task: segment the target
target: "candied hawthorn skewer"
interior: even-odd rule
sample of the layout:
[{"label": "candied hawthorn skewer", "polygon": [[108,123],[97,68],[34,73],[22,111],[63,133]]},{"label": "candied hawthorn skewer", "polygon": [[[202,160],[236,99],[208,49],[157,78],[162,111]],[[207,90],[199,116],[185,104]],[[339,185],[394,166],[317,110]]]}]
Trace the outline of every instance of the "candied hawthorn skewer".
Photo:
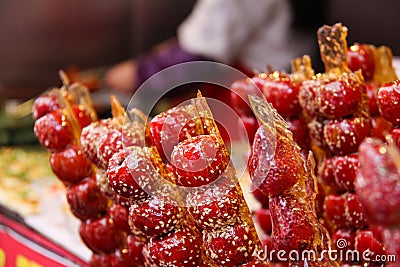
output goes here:
[{"label": "candied hawthorn skewer", "polygon": [[[314,250],[322,259],[319,266],[339,266],[336,262],[321,254],[323,250],[330,248],[330,236],[318,219],[315,208],[315,200],[317,192],[317,182],[313,172],[313,162],[311,153],[307,161],[302,156],[300,148],[295,142],[286,122],[273,107],[255,96],[250,96],[250,100],[257,118],[261,121],[262,125],[256,135],[252,150],[249,171],[255,186],[262,192],[269,197],[269,206],[272,223],[272,235],[267,244],[268,250],[282,250],[288,252],[294,250],[300,252],[306,250]],[[275,144],[275,154],[266,148],[273,144],[274,138],[278,139]],[[295,264],[306,264],[300,260],[296,261],[289,261],[289,266],[298,266]],[[286,185],[283,187],[270,186],[274,183]],[[290,157],[286,155],[287,150],[291,152]],[[316,263],[310,262],[311,266]],[[292,181],[287,184],[287,180]]]},{"label": "candied hawthorn skewer", "polygon": [[[368,248],[378,253],[384,244],[377,239],[376,235],[365,234],[372,226],[367,217],[362,200],[354,190],[354,185],[361,161],[358,155],[358,151],[361,143],[372,134],[386,135],[375,125],[382,119],[376,119],[376,106],[374,107],[376,95],[376,88],[370,87],[387,79],[391,79],[395,77],[391,63],[390,51],[386,47],[376,48],[372,46],[357,47],[364,50],[366,56],[373,56],[374,66],[365,66],[369,69],[358,69],[354,74],[350,69],[356,69],[354,58],[354,51],[349,52],[346,41],[347,29],[340,24],[336,24],[331,27],[327,26],[321,27],[318,33],[321,55],[326,69],[326,73],[316,75],[315,79],[303,82],[299,93],[300,103],[308,118],[311,136],[313,140],[313,148],[318,158],[318,177],[327,195],[324,204],[324,218],[333,236],[340,231],[348,231],[355,235],[355,248],[362,251]],[[362,70],[370,83],[365,85]],[[370,111],[375,112],[371,120]]]},{"label": "candied hawthorn skewer", "polygon": [[[91,99],[85,88],[78,84],[70,85],[67,77],[60,73],[64,86],[60,89],[56,88],[49,92],[37,98],[32,112],[35,119],[35,132],[40,142],[51,152],[50,161],[51,168],[56,175],[66,186],[67,201],[73,214],[82,221],[80,233],[82,240],[96,255],[108,255],[124,245],[127,232],[116,224],[117,220],[110,220],[112,208],[114,218],[119,217],[111,205],[112,200],[102,192],[96,182],[95,173],[95,168],[84,155],[81,149],[79,137],[82,128],[86,126],[97,118],[91,103]],[[54,137],[48,138],[45,132],[56,133]],[[53,118],[53,114],[61,115],[62,121]],[[97,235],[98,231],[103,232],[102,237]],[[68,140],[65,144],[59,140]]]},{"label": "candied hawthorn skewer", "polygon": [[[151,190],[151,195],[142,199],[133,201],[130,210],[130,225],[134,232],[144,234],[149,241],[144,245],[144,252],[147,266],[163,266],[169,264],[173,266],[201,266],[201,264],[209,266],[234,266],[254,262],[262,266],[266,264],[252,258],[252,254],[260,245],[250,214],[243,197],[241,189],[237,183],[234,170],[230,162],[229,156],[205,99],[199,96],[191,104],[175,108],[171,111],[167,111],[150,122],[150,133],[154,147],[136,148],[140,155],[135,156],[137,168],[129,171],[139,183],[141,179],[146,180],[144,175],[138,175],[136,170],[147,169],[138,166],[147,162],[149,166],[147,174],[153,182],[146,188]],[[161,158],[153,149],[160,149],[159,142],[154,142],[160,135],[159,131],[163,130],[163,140],[175,140],[175,148],[171,151],[170,162],[165,159],[169,157],[168,152],[163,151],[166,157]],[[169,115],[173,116],[173,120],[184,129],[188,124],[196,130],[180,139],[179,134],[180,129],[170,129],[168,121],[164,129],[163,123],[168,120]],[[181,254],[179,250],[194,251],[196,254],[187,253]],[[184,160],[189,160],[187,166],[180,165]],[[108,171],[112,169],[114,165],[111,159]],[[169,198],[177,198],[171,203],[166,202]],[[185,112],[190,116],[181,116],[179,112]]]}]

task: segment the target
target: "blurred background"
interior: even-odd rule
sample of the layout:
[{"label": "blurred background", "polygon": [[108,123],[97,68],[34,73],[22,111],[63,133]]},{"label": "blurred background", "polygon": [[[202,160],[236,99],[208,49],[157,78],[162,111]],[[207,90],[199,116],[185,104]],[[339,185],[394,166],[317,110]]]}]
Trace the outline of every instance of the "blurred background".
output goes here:
[{"label": "blurred background", "polygon": [[[106,93],[116,88],[103,80],[107,70],[121,62],[139,59],[147,67],[139,82],[134,78],[136,69],[126,69],[133,72],[126,74],[121,79],[137,85],[157,71],[172,64],[203,58],[220,61],[252,71],[255,67],[251,64],[245,65],[244,55],[262,60],[270,54],[281,55],[274,50],[284,47],[286,54],[274,61],[262,63],[279,69],[290,70],[290,59],[304,54],[311,55],[315,71],[323,71],[318,49],[316,30],[324,24],[332,24],[340,21],[349,28],[348,44],[356,42],[390,46],[394,55],[400,55],[400,40],[397,36],[397,29],[400,24],[400,17],[397,13],[400,8],[400,2],[396,0],[379,1],[375,0],[265,0],[260,2],[244,0],[227,1],[191,0],[119,0],[107,1],[89,0],[85,1],[75,0],[0,0],[0,86],[1,106],[4,110],[5,103],[19,103],[35,97],[49,88],[62,85],[57,71],[65,70],[72,76],[80,78],[79,73],[96,73],[94,89],[106,89]],[[168,50],[160,59],[159,52],[154,47],[177,36],[179,28],[182,32],[177,42],[184,44],[184,51]],[[232,49],[229,60],[208,52],[219,51],[211,40],[218,37],[227,40],[226,50]],[[259,51],[250,51],[251,43],[263,38],[252,38],[261,30],[256,28],[267,27],[263,39],[280,39],[264,49],[260,42],[252,47],[258,47]],[[209,19],[209,24],[203,27],[202,38],[211,45],[205,53],[203,47],[197,48],[195,43],[202,43],[200,37],[196,40],[197,23],[203,23]],[[241,30],[247,34],[240,45],[235,44],[238,38],[236,32]],[[219,18],[228,36],[217,36],[220,29]],[[246,32],[247,24],[256,29]],[[233,58],[232,54],[242,55],[244,58]],[[262,7],[266,9],[264,13],[256,12]],[[257,22],[251,15],[262,17]],[[128,97],[133,91],[133,87],[131,91],[125,91]],[[173,51],[173,56],[168,55],[168,51]],[[245,29],[240,29],[240,25],[246,25]],[[244,53],[234,47],[243,48]],[[237,15],[229,18],[230,13]],[[3,119],[0,124],[6,125]],[[235,3],[240,7],[235,9]]]},{"label": "blurred background", "polygon": [[[135,57],[147,51],[152,47],[175,35],[177,28],[190,14],[196,1],[192,0],[171,0],[167,1],[145,0],[123,0],[105,1],[89,0],[85,1],[73,0],[39,0],[35,1],[17,0],[0,0],[0,83],[4,96],[8,98],[31,98],[49,87],[59,85],[58,70],[77,65],[82,70],[114,65],[120,61]],[[307,33],[314,46],[312,52],[316,49],[316,30],[324,23],[343,22],[349,29],[348,41],[390,46],[395,54],[400,54],[400,39],[396,35],[400,20],[397,12],[400,8],[400,2],[395,0],[378,1],[374,0],[354,0],[350,1],[340,0],[291,0],[290,3],[293,13],[292,27]],[[318,53],[313,53],[315,65],[319,68]],[[248,5],[258,5],[249,0]]]}]

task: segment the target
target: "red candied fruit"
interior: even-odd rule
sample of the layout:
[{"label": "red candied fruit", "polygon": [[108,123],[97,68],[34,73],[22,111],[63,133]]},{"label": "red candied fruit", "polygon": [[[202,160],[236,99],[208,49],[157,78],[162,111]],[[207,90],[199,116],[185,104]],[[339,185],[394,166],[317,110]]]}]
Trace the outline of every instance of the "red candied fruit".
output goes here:
[{"label": "red candied fruit", "polygon": [[391,123],[392,123],[394,127],[400,127],[400,110],[399,106],[400,100],[400,80],[398,80],[393,82],[385,84],[378,90],[378,104],[381,116]]},{"label": "red candied fruit", "polygon": [[332,81],[325,84],[320,87],[318,91],[317,101],[318,105],[318,109],[321,114],[325,117],[331,119],[340,118],[348,115],[353,114],[358,110],[362,95],[363,90],[361,86],[350,80],[342,80]]},{"label": "red candied fruit", "polygon": [[32,115],[34,120],[36,120],[49,113],[52,111],[59,109],[60,107],[57,96],[53,95],[42,95],[35,99],[35,100],[32,107]]},{"label": "red candied fruit", "polygon": [[256,133],[259,126],[257,119],[253,116],[246,116],[242,115],[238,120],[238,128],[240,129],[244,126],[245,129],[247,134],[247,138],[249,141],[249,143],[252,143],[254,140],[255,133]]},{"label": "red candied fruit", "polygon": [[255,185],[251,184],[252,193],[255,198],[258,202],[260,202],[262,208],[268,209],[269,207],[269,197],[262,192],[259,188],[254,188],[254,186]]},{"label": "red candied fruit", "polygon": [[299,86],[293,83],[288,76],[281,74],[277,76],[275,72],[267,77],[270,77],[264,83],[263,89],[263,93],[267,101],[271,103],[273,107],[277,110],[280,115],[286,119],[297,117],[301,113],[301,109],[298,98],[299,90]]},{"label": "red candied fruit", "polygon": [[367,225],[366,215],[363,207],[359,200],[358,196],[354,193],[346,192],[345,194],[339,195],[331,194],[326,197],[324,205],[325,215],[326,219],[332,224],[335,229],[359,229]]},{"label": "red candied fruit", "polygon": [[52,170],[57,177],[65,184],[72,184],[84,178],[89,176],[93,173],[93,169],[90,162],[83,153],[79,146],[75,145],[71,145],[64,150],[52,153],[50,157],[50,165]]},{"label": "red candied fruit", "polygon": [[264,232],[266,234],[271,235],[272,231],[272,225],[271,214],[269,209],[259,208],[261,209],[256,210],[255,213],[255,218],[261,228]]},{"label": "red candied fruit", "polygon": [[333,164],[333,158],[323,158],[318,164],[318,176],[319,182],[325,186],[329,186],[330,190],[334,192],[338,191],[338,187],[335,178],[335,171],[334,173],[335,168]]},{"label": "red candied fruit", "polygon": [[138,182],[150,182],[152,173],[151,171],[153,167],[150,160],[140,147],[132,147],[134,146],[125,148],[112,156],[109,162],[109,165],[107,171],[107,182],[115,193],[125,198],[129,198],[136,200],[146,197],[147,193],[139,186]]},{"label": "red candied fruit", "polygon": [[144,241],[138,237],[133,235],[129,235],[126,239],[126,243],[122,246],[116,249],[113,253],[107,254],[93,254],[91,258],[89,263],[90,267],[140,267],[144,266],[144,259],[142,251],[144,245]]},{"label": "red candied fruit", "polygon": [[363,76],[365,81],[369,81],[373,78],[375,71],[375,65],[374,54],[373,50],[369,48],[367,44],[357,44],[350,46],[347,50],[347,64],[351,71],[355,72],[361,70]]},{"label": "red candied fruit", "polygon": [[120,230],[110,218],[107,214],[97,218],[90,219],[82,223],[79,230],[81,238],[86,245],[89,249],[96,253],[111,253],[123,244],[126,238],[126,233]]},{"label": "red candied fruit", "polygon": [[195,266],[199,266],[201,259],[201,246],[202,248],[201,234],[197,229],[181,228],[178,230],[162,236],[151,238],[149,243],[145,247],[145,257],[147,257],[157,266],[174,266],[178,267]]},{"label": "red candied fruit", "polygon": [[356,235],[355,240],[355,248],[359,253],[363,257],[360,257],[363,262],[368,263],[372,263],[373,265],[377,265],[382,266],[383,261],[379,260],[387,258],[387,252],[385,247],[383,243],[381,242],[375,237],[373,232],[369,230],[359,230]]},{"label": "red candied fruit", "polygon": [[240,216],[240,200],[237,189],[235,187],[231,188],[225,187],[211,188],[209,190],[200,192],[192,191],[188,193],[187,198],[189,202],[188,210],[198,227],[209,230],[222,227],[231,223],[238,217]]},{"label": "red candied fruit", "polygon": [[175,175],[177,176],[176,183],[181,186],[192,187],[197,187],[209,184],[218,179],[224,172],[230,160],[228,153],[225,151],[225,147],[221,143],[215,135],[199,135],[185,140],[177,145],[173,151],[171,157],[171,162]]},{"label": "red candied fruit", "polygon": [[94,122],[83,128],[81,133],[80,140],[82,150],[87,158],[94,164],[97,166],[101,166],[99,157],[98,152],[98,148],[101,143],[104,139],[106,134],[111,126],[111,119],[103,120]]},{"label": "red candied fruit", "polygon": [[63,149],[72,142],[73,138],[73,130],[71,124],[61,110],[55,110],[48,113],[35,121],[34,128],[34,132],[37,138],[42,145],[46,148],[52,151],[55,151]]},{"label": "red candied fruit", "polygon": [[90,115],[88,110],[87,110],[81,105],[73,105],[72,108],[73,113],[79,124],[81,129],[82,129],[92,123],[92,119]]},{"label": "red candied fruit", "polygon": [[169,203],[165,201],[152,197],[153,198],[146,199],[136,202],[130,206],[129,211],[129,223],[131,227],[132,232],[138,234],[146,236],[148,238],[157,236],[171,232],[178,227],[182,216],[182,212],[181,208],[175,205]]},{"label": "red candied fruit", "polygon": [[265,79],[262,78],[262,76],[256,76],[252,78],[241,79],[234,82],[230,87],[230,92],[231,100],[234,110],[241,116],[247,116],[245,117],[253,116],[253,111],[252,113],[250,102],[249,104],[248,96],[251,94],[260,95]]},{"label": "red candied fruit", "polygon": [[379,88],[377,84],[373,83],[369,83],[367,84],[366,85],[366,91],[368,99],[368,109],[369,113],[371,116],[375,116],[379,115],[379,109],[377,99],[378,90]]},{"label": "red candied fruit", "polygon": [[348,118],[339,120],[332,120],[327,123],[324,127],[324,136],[327,144],[330,150],[336,155],[344,155],[352,153],[357,152],[358,148],[361,143],[366,137],[370,136],[371,130],[371,124],[369,118],[357,117]]},{"label": "red candied fruit", "polygon": [[313,220],[303,212],[308,209],[303,202],[293,195],[285,194],[287,195],[281,194],[270,198],[270,211],[273,227],[273,241],[280,248],[286,250],[294,249],[299,251],[304,249],[311,248],[315,233]]},{"label": "red candied fruit", "polygon": [[224,227],[207,233],[204,237],[204,241],[207,254],[217,266],[222,266],[231,267],[236,266],[250,260],[253,253],[256,248],[256,244],[254,240],[258,239],[255,232],[251,229],[247,223],[239,222],[233,225],[229,225]]},{"label": "red candied fruit", "polygon": [[[254,180],[262,180],[262,181],[259,187],[260,191],[264,194],[270,196],[276,195],[285,191],[292,187],[299,179],[298,175],[302,165],[299,161],[300,151],[295,143],[285,138],[278,133],[276,137],[276,148],[274,156],[273,154],[273,159],[268,162],[261,162],[264,160],[269,160],[262,157],[265,146],[265,141],[266,131],[264,127],[260,127],[255,136],[252,148],[251,156],[248,164],[250,176],[254,183]],[[269,166],[269,170],[264,170],[265,166]]]},{"label": "red candied fruit", "polygon": [[[135,266],[140,266],[144,263],[144,258],[143,253],[142,253],[145,241],[137,236],[135,235],[128,235],[126,242],[127,255],[128,259],[134,267]],[[125,250],[120,250],[123,251]]]},{"label": "red candied fruit", "polygon": [[350,191],[354,190],[354,184],[359,166],[358,155],[357,153],[341,156],[336,156],[332,158],[328,158],[321,161],[319,165],[318,171],[319,177],[321,182],[331,187],[332,190],[340,192],[345,191]]},{"label": "red candied fruit", "polygon": [[179,107],[176,107],[161,113],[156,116],[150,121],[150,125],[149,129],[150,133],[150,138],[151,142],[157,149],[162,158],[166,160],[169,160],[175,145],[191,136],[197,135],[197,127],[191,116],[184,109]]},{"label": "red candied fruit", "polygon": [[104,195],[101,191],[96,182],[95,175],[88,177],[73,185],[67,187],[66,195],[67,201],[73,214],[81,220],[85,220],[97,217],[106,212],[109,205],[109,200]]},{"label": "red candied fruit", "polygon": [[293,119],[286,122],[289,124],[289,129],[293,134],[293,139],[301,148],[302,152],[306,155],[311,148],[311,141],[309,133],[309,129],[308,129],[306,120],[304,118],[300,117],[301,118]]},{"label": "red candied fruit", "polygon": [[90,267],[113,267],[120,266],[120,263],[117,257],[114,253],[110,254],[93,254],[90,259],[89,264]]},{"label": "red candied fruit", "polygon": [[114,204],[110,206],[108,210],[109,216],[114,222],[117,227],[123,231],[129,233],[130,231],[130,227],[128,222],[129,214],[128,208],[119,204],[114,203]]}]

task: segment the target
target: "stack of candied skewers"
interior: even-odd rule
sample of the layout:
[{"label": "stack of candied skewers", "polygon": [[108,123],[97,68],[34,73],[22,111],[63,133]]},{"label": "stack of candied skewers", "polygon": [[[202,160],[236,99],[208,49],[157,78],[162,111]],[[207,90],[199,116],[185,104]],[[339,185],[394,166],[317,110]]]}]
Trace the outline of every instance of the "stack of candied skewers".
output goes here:
[{"label": "stack of candied skewers", "polygon": [[[318,193],[314,203],[317,215],[332,237],[332,247],[343,252],[350,252],[356,248],[360,254],[368,250],[377,255],[387,256],[387,247],[384,241],[382,225],[378,227],[368,212],[368,204],[365,206],[365,198],[360,197],[355,187],[360,170],[359,150],[360,144],[369,136],[378,137],[385,140],[389,132],[393,143],[398,143],[398,86],[397,77],[392,66],[391,50],[384,46],[378,48],[371,45],[354,45],[348,49],[346,39],[348,29],[339,23],[332,26],[322,26],[318,32],[319,43],[326,72],[314,75],[306,56],[293,61],[293,73],[288,75],[280,72],[258,74],[246,83],[254,86],[237,86],[244,81],[238,81],[232,85],[232,98],[238,103],[235,108],[245,121],[251,121],[247,118],[258,114],[244,114],[243,102],[237,101],[238,97],[252,94],[259,89],[289,124],[286,128],[292,131],[294,139],[303,149],[303,155],[308,146],[303,144],[306,138],[295,139],[299,136],[298,128],[293,128],[287,109],[295,106],[296,100],[300,105],[302,117],[306,123],[311,141],[311,145],[317,164]],[[250,172],[258,185],[254,192],[255,196],[261,202],[263,207],[256,211],[256,219],[266,233],[265,242],[269,247],[276,248],[272,243],[279,244],[285,237],[273,238],[281,233],[280,229],[286,223],[272,220],[278,214],[270,208],[271,200],[267,198],[273,196],[274,180],[267,177],[278,179],[282,175],[290,178],[276,184],[283,190],[284,186],[295,182],[289,174],[295,173],[294,168],[302,165],[293,160],[279,162],[272,153],[268,159],[272,165],[261,171],[264,182],[260,184],[260,174],[254,166],[250,165]],[[278,86],[270,82],[271,77],[285,77],[298,78],[297,98],[293,97],[291,102],[287,96],[289,86],[282,84]],[[253,160],[249,163],[260,162],[256,158],[268,147],[259,140],[267,139],[268,146],[273,143],[271,135],[270,137],[258,129],[253,146]],[[283,97],[277,100],[286,99],[286,109],[282,109],[280,102],[270,97],[271,93],[278,90]],[[354,260],[344,257],[337,261],[342,264],[372,263],[362,259]],[[372,187],[370,182],[370,190],[381,191],[379,186]],[[279,146],[284,147],[279,141],[279,133],[276,153],[279,153]],[[373,262],[373,264],[385,264],[385,260]],[[277,165],[281,175],[275,175]],[[296,215],[289,222],[296,223]],[[344,240],[345,246],[336,244]],[[292,86],[291,92],[296,92],[296,87]],[[253,133],[258,124],[254,123]],[[392,188],[394,197],[397,191]],[[387,215],[397,208],[393,207]],[[393,183],[398,184],[397,177]],[[366,179],[374,180],[373,176]]]},{"label": "stack of candied skewers", "polygon": [[[93,253],[90,266],[266,266],[266,263],[253,256],[254,251],[261,250],[261,245],[234,168],[215,122],[204,98],[200,95],[187,105],[173,108],[158,115],[150,121],[143,113],[137,110],[125,111],[115,98],[111,97],[113,118],[98,120],[90,106],[90,98],[80,84],[70,84],[64,76],[64,86],[38,98],[34,111],[35,120],[35,133],[41,144],[51,152],[53,170],[67,187],[67,199],[73,214],[82,221],[79,232],[83,241]],[[84,92],[84,102],[73,95],[74,87]],[[74,114],[75,101],[80,101],[80,112]]]}]

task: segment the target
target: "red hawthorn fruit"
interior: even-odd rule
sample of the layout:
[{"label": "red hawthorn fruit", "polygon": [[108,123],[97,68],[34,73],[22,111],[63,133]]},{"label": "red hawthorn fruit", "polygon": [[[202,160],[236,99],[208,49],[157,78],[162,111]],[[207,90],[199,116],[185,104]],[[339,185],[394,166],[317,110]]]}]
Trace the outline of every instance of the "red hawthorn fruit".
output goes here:
[{"label": "red hawthorn fruit", "polygon": [[359,166],[358,153],[353,154],[342,156],[335,156],[333,159],[333,166],[334,176],[337,187],[339,191],[354,191],[354,184]]},{"label": "red hawthorn fruit", "polygon": [[360,201],[365,208],[368,219],[371,224],[380,224],[386,226],[399,225],[400,221],[400,172],[398,165],[399,151],[396,146],[388,146],[378,139],[368,139],[361,144],[359,151],[359,158],[360,166],[355,185],[355,190]]},{"label": "red hawthorn fruit", "polygon": [[220,228],[233,222],[240,216],[240,211],[241,205],[239,193],[235,187],[231,188],[222,186],[215,188],[211,188],[205,191],[190,191],[187,196],[188,202],[188,210],[198,227],[204,229],[211,231],[216,228]]},{"label": "red hawthorn fruit", "polygon": [[195,266],[199,266],[201,259],[201,251],[202,245],[201,234],[197,229],[181,228],[176,231],[171,232],[166,235],[158,236],[160,237],[151,238],[149,243],[145,247],[145,255],[157,266],[174,266],[178,267]]},{"label": "red hawthorn fruit", "polygon": [[299,88],[299,101],[300,105],[307,115],[312,117],[321,116],[330,119],[338,119],[355,113],[358,109],[362,97],[362,93],[365,89],[350,78],[342,78],[344,79],[337,80],[325,81],[317,79],[304,81]]},{"label": "red hawthorn fruit", "polygon": [[254,186],[252,183],[251,185],[253,197],[254,196],[258,202],[260,202],[262,208],[267,209],[269,208],[269,197],[263,193],[262,192],[259,188],[254,188]]},{"label": "red hawthorn fruit", "polygon": [[130,233],[130,227],[128,222],[129,214],[129,209],[121,205],[114,203],[114,204],[110,206],[108,210],[109,216],[114,222],[116,226],[117,227],[122,231],[129,233]]},{"label": "red hawthorn fruit", "polygon": [[273,242],[280,248],[288,251],[292,249],[299,251],[304,249],[311,248],[315,233],[313,221],[304,211],[308,208],[304,206],[304,202],[300,201],[296,196],[285,194],[287,195],[281,194],[270,198],[270,211],[273,227]]},{"label": "red hawthorn fruit", "polygon": [[331,194],[326,197],[324,205],[325,215],[329,222],[333,224],[334,229],[359,229],[367,225],[366,215],[363,207],[358,198],[356,194],[348,192],[344,194],[340,195]]},{"label": "red hawthorn fruit", "polygon": [[143,262],[144,262],[143,249],[145,242],[146,241],[142,239],[135,235],[128,235],[126,242],[127,255],[130,262],[137,264],[132,266],[142,266]]},{"label": "red hawthorn fruit", "polygon": [[230,87],[230,92],[231,102],[235,111],[241,116],[249,117],[254,116],[248,98],[249,94],[260,95],[264,84],[264,80],[261,75],[259,75],[252,78],[238,80],[233,83]]},{"label": "red hawthorn fruit", "polygon": [[73,138],[73,130],[71,124],[61,110],[58,109],[50,112],[44,115],[34,122],[34,132],[37,138],[42,145],[46,148],[51,151],[55,151],[63,149],[72,142]]},{"label": "red hawthorn fruit", "polygon": [[163,159],[168,161],[174,148],[178,143],[183,141],[189,137],[197,135],[197,126],[191,115],[187,113],[184,109],[179,107],[175,107],[159,114],[153,118],[150,122],[150,127],[149,127],[151,143],[156,147],[160,155]]},{"label": "red hawthorn fruit", "polygon": [[238,127],[240,128],[244,126],[245,130],[246,130],[247,136],[248,139],[250,144],[253,143],[255,134],[256,133],[258,128],[259,128],[259,124],[257,120],[254,116],[246,116],[242,115],[238,120]]},{"label": "red hawthorn fruit", "polygon": [[80,227],[80,234],[82,239],[86,245],[91,250],[96,253],[112,253],[119,247],[123,244],[126,238],[126,233],[120,230],[110,218],[107,214],[106,214],[98,218],[88,220],[82,223]]},{"label": "red hawthorn fruit", "polygon": [[66,194],[67,201],[73,214],[80,219],[84,221],[91,218],[95,218],[106,212],[109,205],[109,201],[101,191],[96,182],[96,178],[93,174],[91,177],[87,177],[76,183],[67,187]]},{"label": "red hawthorn fruit", "polygon": [[352,81],[353,80],[347,79],[349,80],[342,80],[332,81],[327,83],[323,85],[319,88],[317,98],[318,96],[318,109],[321,114],[325,117],[330,119],[341,118],[355,113],[358,109],[361,101],[363,88],[361,86]]},{"label": "red hawthorn fruit", "polygon": [[335,175],[335,170],[333,158],[323,158],[318,164],[318,171],[317,169],[318,174],[318,178],[320,182],[321,183],[325,186],[329,186],[330,190],[329,191],[337,192],[338,190],[338,186],[336,182]]},{"label": "red hawthorn fruit", "polygon": [[129,223],[131,227],[132,232],[138,234],[143,235],[148,238],[162,235],[171,232],[179,227],[180,222],[182,215],[182,211],[180,207],[174,205],[162,200],[159,200],[153,197],[153,198],[146,199],[138,201],[132,204],[129,209]]},{"label": "red hawthorn fruit", "polygon": [[302,117],[299,118],[286,121],[289,125],[289,129],[293,134],[293,140],[300,146],[303,153],[303,154],[307,155],[309,153],[307,152],[311,150],[311,142],[309,133],[309,129],[308,129],[306,120]]},{"label": "red hawthorn fruit", "polygon": [[296,117],[301,113],[301,109],[298,98],[299,90],[299,86],[293,83],[287,75],[281,74],[279,76],[274,74],[268,75],[268,79],[265,80],[263,88],[263,94],[268,102],[270,102],[273,106],[283,118],[288,119]]},{"label": "red hawthorn fruit", "polygon": [[[388,255],[384,244],[377,240],[374,236],[372,231],[366,230],[359,230],[356,235],[355,240],[355,249],[360,253],[358,254],[363,255],[359,258],[364,262],[376,264],[380,263],[381,264],[386,261],[378,261]],[[364,253],[366,250],[370,250],[368,254]]]},{"label": "red hawthorn fruit", "polygon": [[325,124],[324,129],[324,136],[327,144],[330,150],[336,155],[344,155],[352,153],[357,152],[358,148],[361,143],[365,138],[370,136],[371,132],[371,124],[369,119],[361,117],[354,117],[338,120],[332,120]]},{"label": "red hawthorn fruit", "polygon": [[329,194],[325,199],[324,205],[325,217],[333,226],[334,229],[346,229],[348,225],[346,218],[345,202],[343,198],[339,195],[333,194]]},{"label": "red hawthorn fruit", "polygon": [[136,200],[146,197],[147,193],[139,186],[138,181],[144,182],[152,180],[152,171],[153,167],[150,161],[141,148],[132,146],[133,147],[127,147],[113,155],[110,160],[107,171],[107,179],[110,186],[115,193],[125,198]]},{"label": "red hawthorn fruit", "polygon": [[176,183],[181,186],[192,187],[197,187],[209,184],[218,179],[224,172],[230,160],[229,156],[224,147],[214,135],[199,135],[183,141],[178,144],[174,149],[171,155],[171,162],[176,178]]},{"label": "red hawthorn fruit", "polygon": [[368,108],[370,116],[378,116],[380,112],[379,113],[379,109],[377,99],[378,90],[379,88],[377,84],[373,83],[367,83],[366,86],[366,91],[368,98]]},{"label": "red hawthorn fruit", "polygon": [[92,123],[92,119],[88,111],[81,105],[73,105],[72,108],[73,113],[79,124],[81,129],[82,129]]},{"label": "red hawthorn fruit", "polygon": [[40,118],[50,112],[55,110],[60,109],[60,105],[57,96],[53,95],[42,95],[35,99],[35,100],[32,107],[32,115],[34,120],[36,120]]},{"label": "red hawthorn fruit", "polygon": [[366,226],[367,225],[367,221],[365,211],[363,206],[360,202],[358,197],[357,194],[352,193],[348,192],[343,195],[345,201],[346,215],[346,220],[348,221],[349,225],[353,227],[353,228],[360,229]]},{"label": "red hawthorn fruit", "polygon": [[347,50],[347,64],[351,71],[355,72],[361,70],[363,76],[365,81],[369,81],[373,78],[375,71],[375,65],[374,54],[373,50],[369,48],[367,44],[357,44],[350,46]]},{"label": "red hawthorn fruit", "polygon": [[[299,179],[298,175],[302,165],[299,159],[301,155],[299,148],[294,142],[288,140],[280,134],[276,134],[276,145],[275,154],[273,155],[273,159],[263,159],[263,152],[266,148],[266,130],[264,127],[260,127],[256,133],[252,148],[251,156],[248,164],[250,176],[253,181],[262,181],[259,187],[260,191],[264,194],[270,196],[276,195],[285,191],[292,187]],[[263,160],[267,160],[270,162],[263,162]],[[264,169],[269,167],[269,169],[264,171]]]},{"label": "red hawthorn fruit", "polygon": [[223,228],[213,230],[215,231],[208,232],[203,237],[208,257],[211,258],[216,265],[230,267],[236,266],[250,260],[253,253],[256,247],[254,240],[258,239],[255,232],[250,228],[248,224],[239,221],[235,224],[226,226]]},{"label": "red hawthorn fruit", "polygon": [[50,157],[50,165],[52,170],[57,177],[65,184],[72,184],[84,178],[89,176],[93,173],[93,169],[90,161],[86,157],[83,153],[80,147],[76,145],[72,145],[63,150],[52,153]]},{"label": "red hawthorn fruit", "polygon": [[105,119],[90,124],[82,130],[81,139],[82,149],[86,156],[97,166],[102,169],[107,169],[108,163],[112,155],[120,151],[125,147],[134,146],[140,146],[144,138],[144,129],[140,127],[138,123],[125,123],[122,125],[117,121],[113,119]]},{"label": "red hawthorn fruit", "polygon": [[121,266],[119,261],[114,253],[110,253],[112,254],[92,254],[92,255],[89,261],[89,266],[92,267],[117,267]]},{"label": "red hawthorn fruit", "polygon": [[400,127],[400,110],[399,106],[400,100],[400,80],[398,80],[393,82],[385,84],[381,86],[378,91],[378,104],[381,116],[391,123],[392,123],[394,127]]},{"label": "red hawthorn fruit", "polygon": [[269,209],[259,208],[261,209],[256,210],[255,213],[255,218],[261,228],[264,232],[266,234],[271,235],[272,231],[272,223],[270,211]]},{"label": "red hawthorn fruit", "polygon": [[93,267],[144,267],[144,259],[142,251],[144,244],[144,240],[139,239],[138,237],[133,235],[129,235],[126,240],[126,243],[122,246],[116,249],[114,253],[108,254],[94,254],[90,262],[90,266]]},{"label": "red hawthorn fruit", "polygon": [[314,117],[318,115],[320,115],[319,112],[319,105],[317,101],[318,89],[322,85],[322,81],[318,80],[307,80],[303,81],[299,88],[299,103],[302,109],[308,117]]},{"label": "red hawthorn fruit", "polygon": [[326,151],[329,151],[329,147],[327,145],[326,140],[324,137],[324,126],[326,123],[326,121],[320,121],[320,119],[315,118],[306,126],[308,126],[310,139],[312,144]]},{"label": "red hawthorn fruit", "polygon": [[94,122],[82,129],[80,140],[82,150],[87,158],[94,164],[97,166],[100,166],[100,159],[98,153],[98,148],[105,138],[108,131],[111,126],[111,120],[102,120]]}]

